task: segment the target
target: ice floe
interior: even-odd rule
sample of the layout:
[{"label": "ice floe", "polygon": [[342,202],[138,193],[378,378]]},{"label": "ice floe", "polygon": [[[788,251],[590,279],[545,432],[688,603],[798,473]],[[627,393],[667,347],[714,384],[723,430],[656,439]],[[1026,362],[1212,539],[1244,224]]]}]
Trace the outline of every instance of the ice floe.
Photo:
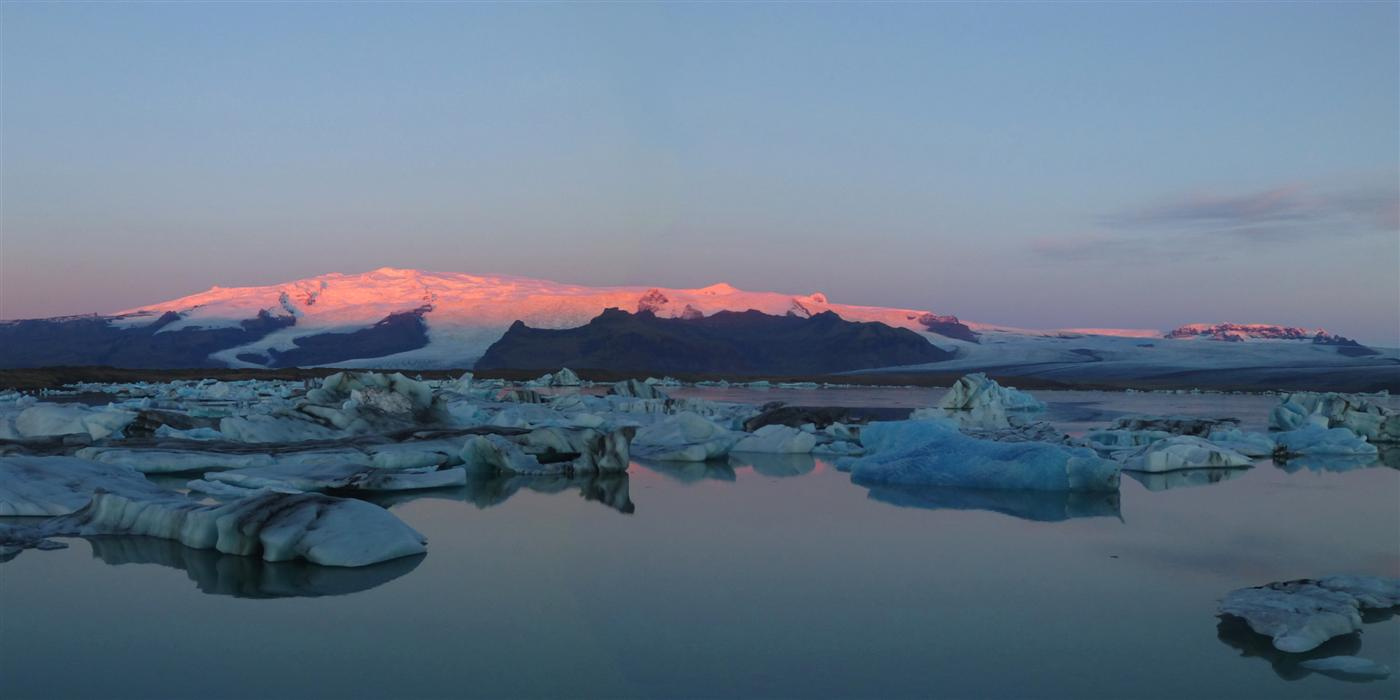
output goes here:
[{"label": "ice floe", "polygon": [[1124,470],[1148,472],[1163,472],[1187,469],[1214,468],[1235,468],[1252,466],[1253,460],[1247,456],[1197,437],[1182,435],[1178,435],[1152,442],[1137,449],[1114,455],[1122,461]]},{"label": "ice floe", "polygon": [[693,462],[719,458],[727,455],[743,435],[695,413],[687,411],[666,417],[652,424],[639,428],[632,442],[633,455],[642,458],[661,461],[682,461]]},{"label": "ice floe", "polygon": [[1309,425],[1298,429],[1275,433],[1272,436],[1276,444],[1277,451],[1284,456],[1315,455],[1359,456],[1372,457],[1378,454],[1378,448],[1346,427],[1327,428],[1316,425]]},{"label": "ice floe", "polygon": [[807,454],[812,452],[817,443],[817,435],[795,428],[777,424],[770,424],[759,428],[752,434],[741,439],[731,447],[731,452],[740,452],[778,454]]},{"label": "ice floe", "polygon": [[1400,579],[1356,576],[1333,576],[1319,579],[1304,579],[1233,590],[1219,604],[1219,613],[1242,618],[1254,632],[1270,637],[1275,648],[1283,652],[1298,653],[1310,651],[1331,638],[1359,631],[1362,625],[1361,609],[1389,609],[1400,605]]},{"label": "ice floe", "polygon": [[83,508],[98,489],[138,498],[161,498],[175,494],[152,483],[140,473],[128,467],[95,462],[79,458],[60,456],[0,456],[0,516],[49,516],[69,514]]}]

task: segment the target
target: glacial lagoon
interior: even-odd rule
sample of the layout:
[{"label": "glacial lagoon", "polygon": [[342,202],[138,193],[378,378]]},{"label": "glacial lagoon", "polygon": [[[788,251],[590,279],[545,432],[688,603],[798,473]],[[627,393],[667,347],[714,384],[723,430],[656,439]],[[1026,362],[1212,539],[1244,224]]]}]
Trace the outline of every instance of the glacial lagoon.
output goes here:
[{"label": "glacial lagoon", "polygon": [[[1361,634],[1339,638],[1306,655],[1285,655],[1239,623],[1216,617],[1216,602],[1233,588],[1335,573],[1400,576],[1400,474],[1394,453],[1374,463],[1257,461],[1251,469],[1124,475],[1118,494],[1026,493],[859,485],[824,457],[756,455],[700,464],[633,463],[625,477],[497,479],[457,488],[394,495],[379,502],[429,538],[428,554],[356,569],[264,562],[141,537],[67,538],[68,550],[24,552],[0,566],[0,694],[7,698],[50,697],[1056,697],[1397,697],[1400,675],[1374,682],[1348,682],[1300,667],[1303,659],[1354,653],[1400,670],[1400,620],[1372,615]],[[1040,391],[1050,422],[1074,435],[1132,413],[1235,416],[1244,430],[1263,431],[1277,396]],[[936,403],[938,389],[763,390],[687,388],[671,394],[730,401],[856,406],[893,413]]]}]

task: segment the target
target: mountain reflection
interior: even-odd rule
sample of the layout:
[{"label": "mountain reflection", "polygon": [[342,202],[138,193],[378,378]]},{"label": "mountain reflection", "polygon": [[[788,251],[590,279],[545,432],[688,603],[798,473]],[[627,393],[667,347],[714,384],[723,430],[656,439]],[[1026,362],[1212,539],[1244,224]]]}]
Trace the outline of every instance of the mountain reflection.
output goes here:
[{"label": "mountain reflection", "polygon": [[1224,482],[1241,476],[1249,470],[1246,468],[1233,468],[1229,469],[1194,469],[1157,473],[1126,471],[1122,473],[1142,484],[1148,491],[1161,491],[1180,488],[1203,486]]},{"label": "mountain reflection", "polygon": [[912,486],[885,484],[859,484],[869,489],[868,498],[895,506],[936,510],[984,510],[1030,521],[1045,522],[1058,522],[1076,518],[1107,517],[1121,518],[1119,493],[1096,493],[971,489],[928,486]]},{"label": "mountain reflection", "polygon": [[322,566],[301,561],[267,562],[258,557],[224,554],[214,550],[192,549],[173,540],[138,536],[103,536],[87,538],[95,558],[109,565],[152,564],[184,571],[200,591],[206,594],[250,598],[315,597],[346,595],[372,589],[414,571],[426,555],[403,557],[365,567]]},{"label": "mountain reflection", "polygon": [[[1274,648],[1270,637],[1254,632],[1242,618],[1223,614],[1217,626],[1218,640],[1238,650],[1243,658],[1261,658],[1269,662],[1278,678],[1288,681],[1296,681],[1317,672],[1300,666],[1304,661],[1335,656],[1355,656],[1360,651],[1362,644],[1360,635],[1355,633],[1334,637],[1311,651],[1300,653],[1283,652]],[[1352,682],[1364,682],[1380,679],[1326,674],[1331,678]]]}]

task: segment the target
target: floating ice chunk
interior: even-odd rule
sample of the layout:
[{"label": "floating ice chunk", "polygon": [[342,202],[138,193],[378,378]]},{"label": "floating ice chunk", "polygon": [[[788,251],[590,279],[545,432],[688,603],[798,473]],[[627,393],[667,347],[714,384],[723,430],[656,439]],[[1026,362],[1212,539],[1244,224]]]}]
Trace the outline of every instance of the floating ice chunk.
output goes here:
[{"label": "floating ice chunk", "polygon": [[248,454],[211,451],[171,449],[142,449],[122,447],[92,446],[77,450],[76,456],[87,460],[126,467],[142,473],[175,473],[263,466],[270,465],[273,461],[270,455],[255,453]]},{"label": "floating ice chunk", "polygon": [[1118,418],[1111,426],[1109,430],[1150,431],[1159,431],[1177,435],[1204,437],[1217,428],[1225,428],[1237,426],[1239,422],[1237,418],[1222,417],[1173,416],[1138,415]]},{"label": "floating ice chunk", "polygon": [[1370,659],[1354,656],[1334,656],[1324,658],[1301,661],[1300,666],[1306,669],[1343,678],[1383,679],[1391,676],[1391,669]]},{"label": "floating ice chunk", "polygon": [[289,443],[309,441],[330,440],[344,437],[344,433],[300,417],[256,415],[223,417],[220,421],[220,432],[229,440],[248,443]]},{"label": "floating ice chunk", "polygon": [[741,435],[693,412],[681,412],[639,429],[632,443],[633,451],[639,457],[662,461],[702,461],[725,456],[739,439]]},{"label": "floating ice chunk", "polygon": [[1267,457],[1273,455],[1277,446],[1273,438],[1263,433],[1244,432],[1236,428],[1213,429],[1208,438],[1209,442],[1251,457]]},{"label": "floating ice chunk", "polygon": [[1273,434],[1277,449],[1286,455],[1310,455],[1373,456],[1378,454],[1378,448],[1346,427],[1324,428],[1315,425]]},{"label": "floating ice chunk", "polygon": [[775,454],[809,454],[816,445],[817,439],[813,434],[805,432],[799,429],[776,424],[770,424],[759,428],[752,434],[741,439],[731,448],[731,452],[745,452]]},{"label": "floating ice chunk", "polygon": [[1149,472],[1163,472],[1186,469],[1252,467],[1252,459],[1242,454],[1193,436],[1178,435],[1146,445],[1137,449],[1115,455],[1122,463],[1125,470]]},{"label": "floating ice chunk", "polygon": [[22,438],[51,437],[74,435],[85,435],[94,440],[121,436],[121,431],[137,417],[135,412],[117,409],[96,409],[80,404],[63,404],[41,403],[24,409],[15,416],[13,424],[15,432]]},{"label": "floating ice chunk", "polygon": [[1334,576],[1317,580],[1305,579],[1231,591],[1220,603],[1219,613],[1244,619],[1252,631],[1271,637],[1274,647],[1283,652],[1298,653],[1310,651],[1329,639],[1360,630],[1362,622],[1359,610],[1363,608],[1388,609],[1400,605],[1400,579],[1375,577]]},{"label": "floating ice chunk", "polygon": [[220,505],[205,505],[178,495],[152,498],[131,497],[101,491],[81,510],[48,523],[43,528],[54,535],[141,535],[173,540],[198,549],[213,549],[228,554],[258,556],[267,561],[303,560],[330,566],[362,566],[425,552],[426,538],[383,508],[360,500],[335,498],[315,493],[290,494],[263,493]]},{"label": "floating ice chunk", "polygon": [[1312,425],[1323,427],[1345,427],[1373,442],[1400,442],[1400,411],[1395,411],[1367,398],[1353,394],[1299,392],[1283,395],[1281,402],[1273,410],[1270,416],[1270,428],[1276,430],[1292,430]]},{"label": "floating ice chunk", "polygon": [[812,450],[812,454],[818,455],[844,457],[849,456],[858,456],[863,455],[865,451],[863,447],[855,442],[843,440],[834,440],[830,442],[816,445]]},{"label": "floating ice chunk", "polygon": [[[282,464],[225,471],[205,474],[203,481],[229,485],[250,490],[266,489],[279,492],[298,492],[336,490],[359,491],[391,491],[429,489],[465,485],[467,472],[460,467],[440,470],[434,468],[386,469],[341,463],[333,464]],[[190,487],[202,490],[196,482],[190,482]],[[226,490],[218,489],[219,494],[227,494]]]},{"label": "floating ice chunk", "polygon": [[940,402],[938,407],[951,410],[971,410],[982,408],[1009,410],[1038,411],[1045,409],[1045,404],[1026,393],[1010,387],[1004,387],[982,373],[967,374],[956,381]]},{"label": "floating ice chunk", "polygon": [[1155,430],[1110,429],[1090,431],[1084,435],[1084,439],[1094,449],[1104,451],[1115,451],[1140,447],[1169,438],[1174,434],[1165,431]]},{"label": "floating ice chunk", "polygon": [[612,384],[608,394],[623,397],[646,399],[665,399],[670,398],[667,394],[656,388],[655,384],[634,379],[629,379]]},{"label": "floating ice chunk", "polygon": [[519,445],[501,435],[490,434],[469,437],[459,456],[469,473],[489,476],[503,471],[518,474],[550,474],[562,472],[562,468],[546,469],[534,456],[526,454]]},{"label": "floating ice chunk", "polygon": [[79,458],[51,456],[0,456],[0,516],[47,516],[69,514],[85,506],[98,489],[131,496],[149,498],[173,495],[173,493],[154,484],[137,471],[125,466],[99,463]]},{"label": "floating ice chunk", "polygon": [[868,456],[852,460],[847,465],[855,481],[866,483],[916,484],[973,488],[1060,491],[1112,491],[1118,488],[1120,468],[1117,463],[1101,458],[1090,449],[1036,442],[1001,442],[977,439],[958,432],[951,424],[933,421],[873,422],[863,428],[860,438]]}]

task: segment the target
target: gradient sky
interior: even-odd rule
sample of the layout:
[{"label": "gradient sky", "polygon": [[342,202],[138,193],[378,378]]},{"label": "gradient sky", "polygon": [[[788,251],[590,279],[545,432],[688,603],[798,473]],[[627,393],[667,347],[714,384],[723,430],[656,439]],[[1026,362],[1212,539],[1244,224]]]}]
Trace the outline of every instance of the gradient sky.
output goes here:
[{"label": "gradient sky", "polygon": [[116,310],[223,286],[263,284],[385,266],[527,275],[580,283],[700,286],[724,280],[742,288],[827,293],[834,301],[925,308],[979,321],[1034,327],[1171,327],[1185,322],[1254,321],[1324,327],[1374,343],[1400,346],[1400,4],[685,4],[661,5],[3,4],[0,40],[0,318]]}]

